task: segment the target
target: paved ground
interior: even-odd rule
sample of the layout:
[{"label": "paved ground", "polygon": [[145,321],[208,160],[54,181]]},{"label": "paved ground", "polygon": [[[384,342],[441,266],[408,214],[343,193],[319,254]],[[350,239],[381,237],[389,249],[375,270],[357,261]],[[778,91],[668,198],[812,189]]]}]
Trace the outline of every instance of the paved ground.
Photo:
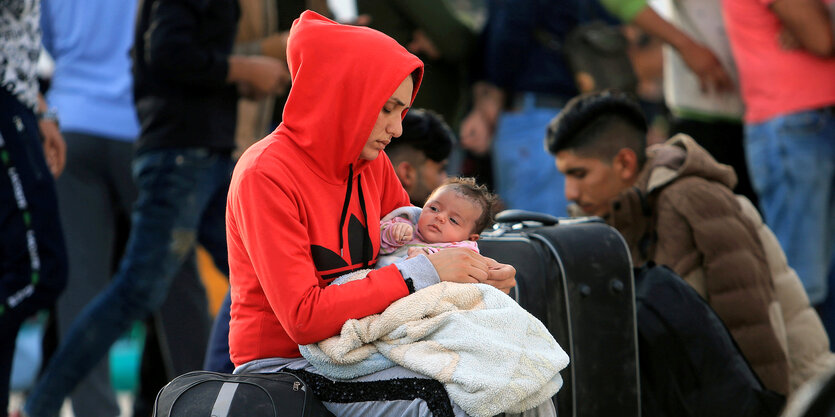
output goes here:
[{"label": "paved ground", "polygon": [[[120,417],[131,417],[131,412],[133,401],[133,395],[127,392],[120,392],[118,395],[118,401],[122,412],[121,413]],[[24,394],[20,392],[12,392],[10,396],[10,411],[15,411],[20,409],[25,399]],[[75,417],[67,401],[62,409],[60,417]]]}]

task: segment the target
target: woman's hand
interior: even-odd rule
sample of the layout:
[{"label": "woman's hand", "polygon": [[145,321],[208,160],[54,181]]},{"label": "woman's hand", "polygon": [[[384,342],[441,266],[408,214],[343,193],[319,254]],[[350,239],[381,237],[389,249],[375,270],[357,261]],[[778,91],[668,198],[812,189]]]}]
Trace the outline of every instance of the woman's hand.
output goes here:
[{"label": "woman's hand", "polygon": [[442,281],[469,283],[483,283],[491,285],[507,294],[516,284],[515,277],[516,271],[513,266],[500,263],[491,258],[485,257],[467,248],[448,248],[427,256],[435,268]]},{"label": "woman's hand", "polygon": [[474,283],[485,282],[488,278],[489,267],[486,258],[468,248],[449,248],[437,252],[427,256],[435,268],[439,276],[441,281],[457,282],[462,283]]},{"label": "woman's hand", "polygon": [[508,294],[512,288],[516,286],[515,276],[516,272],[515,268],[512,265],[500,263],[491,258],[483,257],[487,260],[488,270],[488,278],[484,283],[491,285],[505,293]]}]

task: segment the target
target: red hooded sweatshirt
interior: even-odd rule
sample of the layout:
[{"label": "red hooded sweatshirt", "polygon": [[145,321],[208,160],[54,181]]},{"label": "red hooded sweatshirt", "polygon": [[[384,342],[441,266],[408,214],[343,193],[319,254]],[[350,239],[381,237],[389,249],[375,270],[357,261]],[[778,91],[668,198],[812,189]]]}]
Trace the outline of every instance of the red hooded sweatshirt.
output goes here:
[{"label": "red hooded sweatshirt", "polygon": [[236,366],[258,358],[299,357],[298,345],[316,342],[337,334],[346,320],[382,312],[392,302],[409,294],[399,270],[393,265],[369,273],[367,278],[335,287],[327,284],[341,274],[373,265],[380,247],[379,223],[381,216],[400,206],[410,205],[408,196],[398,180],[387,156],[382,151],[374,161],[360,159],[360,154],[371,133],[381,109],[404,79],[414,74],[413,102],[423,73],[422,62],[389,37],[369,28],[338,24],[308,10],[294,22],[289,37],[287,54],[293,85],[284,109],[283,122],[274,132],[248,149],[240,158],[233,173],[227,204],[227,230],[232,304],[229,340],[231,359]]}]

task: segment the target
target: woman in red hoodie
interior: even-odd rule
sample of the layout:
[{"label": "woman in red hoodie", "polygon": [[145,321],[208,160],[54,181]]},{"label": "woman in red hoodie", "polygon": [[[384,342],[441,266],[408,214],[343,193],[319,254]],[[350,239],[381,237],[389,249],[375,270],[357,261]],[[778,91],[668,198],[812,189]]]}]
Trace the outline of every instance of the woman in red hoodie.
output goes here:
[{"label": "woman in red hoodie", "polygon": [[[308,10],[292,25],[287,54],[293,84],[286,103],[282,124],[271,134],[248,149],[240,159],[234,171],[228,199],[227,218],[231,292],[230,353],[237,372],[269,372],[284,368],[316,371],[300,356],[298,345],[314,343],[339,333],[344,321],[382,312],[393,302],[418,289],[441,281],[486,282],[506,292],[515,285],[515,269],[466,249],[454,249],[418,257],[369,272],[364,279],[337,286],[327,286],[335,277],[374,265],[380,247],[379,220],[385,214],[410,202],[383,150],[388,143],[402,133],[401,121],[417,93],[423,71],[422,62],[386,35],[368,28],[338,24]],[[431,388],[432,381],[397,366],[356,380],[360,386],[363,381],[377,380],[374,390],[361,388],[355,392],[342,386],[328,395],[322,385],[317,392],[336,415],[401,415],[418,410],[442,413],[444,400],[448,411],[462,412]],[[369,391],[396,391],[395,401],[379,401]]]}]

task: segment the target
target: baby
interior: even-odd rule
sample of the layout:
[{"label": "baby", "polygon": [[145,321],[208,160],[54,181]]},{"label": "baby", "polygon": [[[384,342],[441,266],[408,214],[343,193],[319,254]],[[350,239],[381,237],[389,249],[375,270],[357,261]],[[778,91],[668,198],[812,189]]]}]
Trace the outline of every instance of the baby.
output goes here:
[{"label": "baby", "polygon": [[387,215],[381,222],[381,248],[377,268],[385,266],[397,260],[416,256],[422,253],[428,254],[450,247],[466,247],[478,252],[477,240],[480,232],[489,226],[492,220],[494,206],[497,199],[485,186],[476,184],[475,178],[452,178],[447,180],[430,195],[422,210],[415,207],[402,207]]}]

